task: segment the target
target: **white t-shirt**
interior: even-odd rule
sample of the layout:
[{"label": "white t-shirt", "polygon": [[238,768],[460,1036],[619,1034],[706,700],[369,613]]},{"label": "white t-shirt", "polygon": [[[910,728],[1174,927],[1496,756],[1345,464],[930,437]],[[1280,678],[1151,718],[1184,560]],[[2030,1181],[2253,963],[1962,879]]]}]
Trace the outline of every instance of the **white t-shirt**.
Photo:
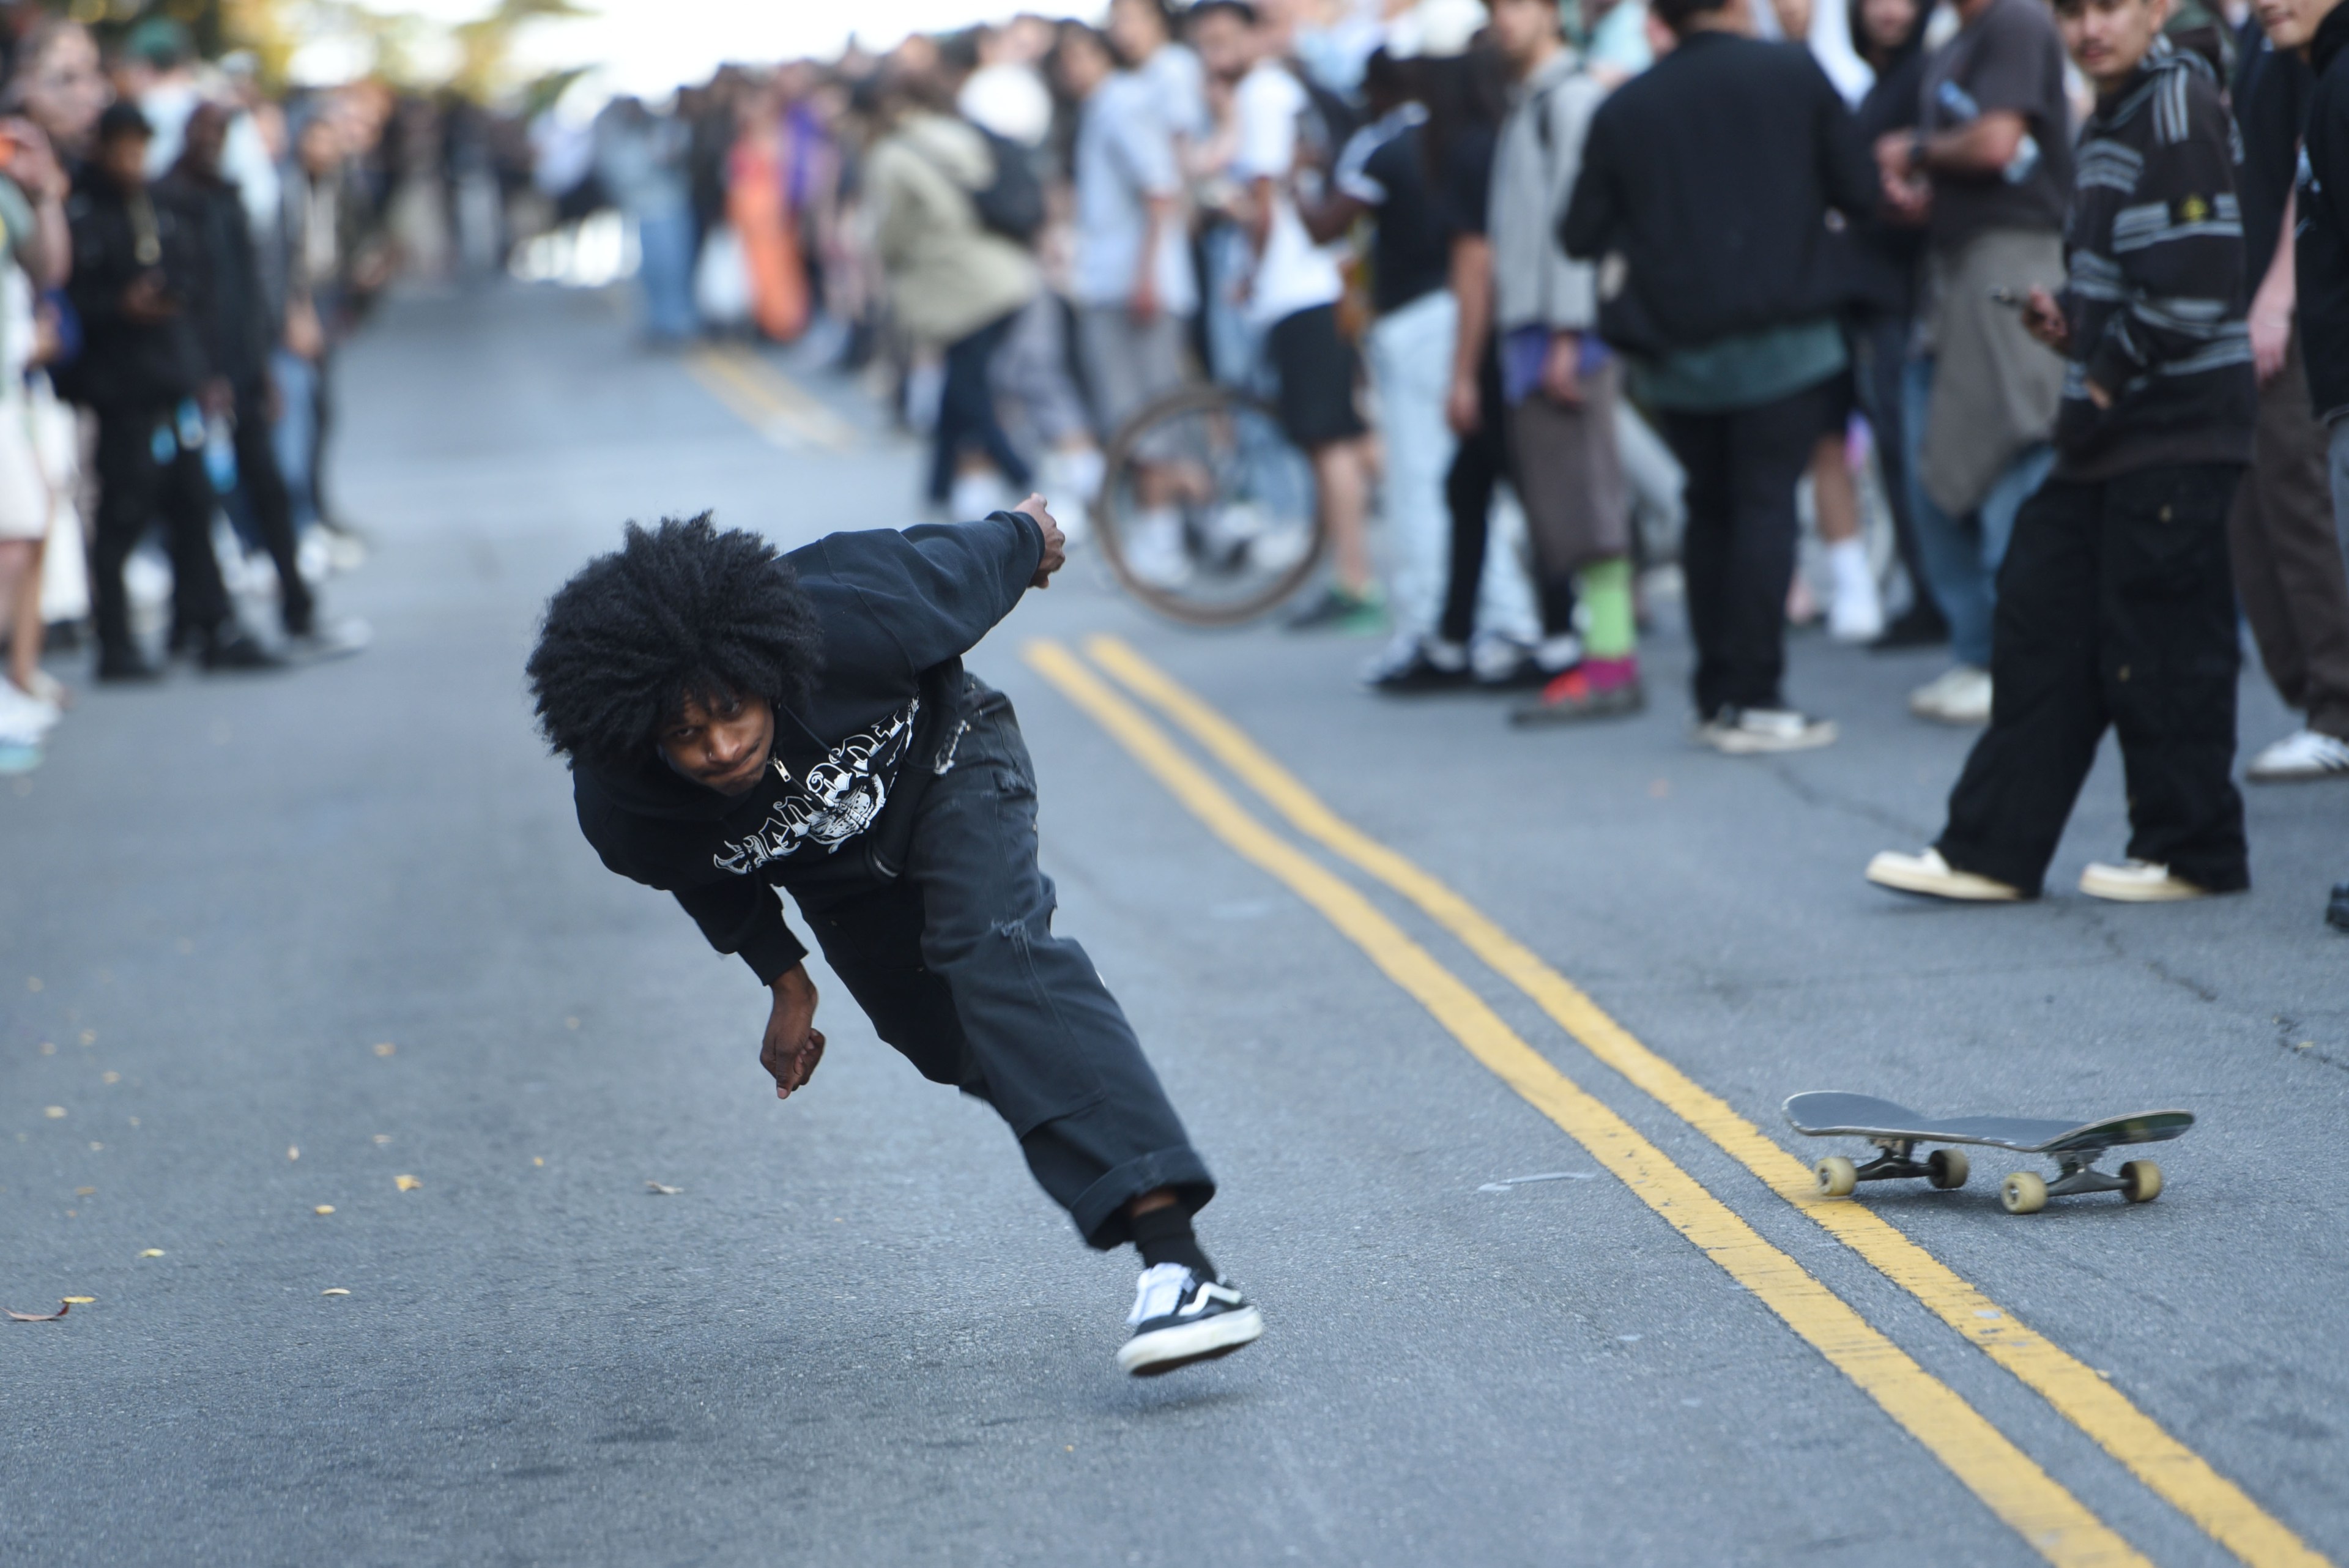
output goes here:
[{"label": "white t-shirt", "polygon": [[1006,64],[982,67],[968,77],[957,97],[957,107],[965,118],[1004,139],[1031,149],[1040,147],[1050,133],[1053,109],[1050,93],[1037,71],[1029,66]]},{"label": "white t-shirt", "polygon": [[[1150,197],[1179,198],[1183,186],[1171,134],[1164,123],[1155,86],[1138,74],[1120,73],[1110,78],[1083,106],[1074,150],[1075,257],[1071,293],[1081,306],[1118,306],[1129,301],[1138,274]],[[1154,268],[1159,306],[1171,315],[1190,315],[1198,305],[1186,235],[1179,218],[1171,218],[1162,229]]]},{"label": "white t-shirt", "polygon": [[1248,320],[1264,327],[1297,312],[1337,302],[1344,289],[1335,249],[1313,245],[1285,188],[1296,163],[1299,118],[1312,101],[1300,83],[1284,67],[1268,60],[1257,65],[1240,82],[1234,97],[1239,143],[1231,167],[1234,177],[1245,183],[1266,178],[1275,182],[1273,209],[1266,246],[1257,263],[1247,305]]}]

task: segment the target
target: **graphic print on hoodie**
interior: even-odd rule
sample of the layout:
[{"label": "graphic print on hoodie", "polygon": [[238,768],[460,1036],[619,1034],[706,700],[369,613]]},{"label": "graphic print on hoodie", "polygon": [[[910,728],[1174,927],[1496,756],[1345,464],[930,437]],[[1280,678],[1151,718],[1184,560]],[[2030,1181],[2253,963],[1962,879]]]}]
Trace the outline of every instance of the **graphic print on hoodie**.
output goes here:
[{"label": "graphic print on hoodie", "polygon": [[787,926],[773,888],[788,888],[806,906],[873,886],[866,856],[855,852],[893,799],[918,734],[946,733],[954,711],[927,714],[924,691],[962,691],[959,659],[1019,603],[1042,555],[1042,530],[1025,514],[1001,511],[976,523],[835,533],[783,556],[807,594],[821,632],[824,667],[806,702],[776,711],[774,749],[756,787],[732,798],[680,775],[652,745],[633,767],[574,766],[574,802],[583,833],[612,871],[674,895],[718,951],[739,954],[765,984],[790,969],[807,950]]}]

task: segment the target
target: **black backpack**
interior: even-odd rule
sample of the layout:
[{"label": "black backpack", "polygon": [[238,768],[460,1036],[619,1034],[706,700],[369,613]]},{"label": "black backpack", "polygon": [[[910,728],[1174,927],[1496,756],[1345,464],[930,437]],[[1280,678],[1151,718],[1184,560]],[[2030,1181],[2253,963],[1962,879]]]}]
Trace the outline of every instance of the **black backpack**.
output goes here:
[{"label": "black backpack", "polygon": [[992,167],[988,183],[969,192],[981,225],[995,234],[1026,246],[1033,242],[1046,221],[1045,192],[1025,148],[982,127],[973,126],[986,141]]}]

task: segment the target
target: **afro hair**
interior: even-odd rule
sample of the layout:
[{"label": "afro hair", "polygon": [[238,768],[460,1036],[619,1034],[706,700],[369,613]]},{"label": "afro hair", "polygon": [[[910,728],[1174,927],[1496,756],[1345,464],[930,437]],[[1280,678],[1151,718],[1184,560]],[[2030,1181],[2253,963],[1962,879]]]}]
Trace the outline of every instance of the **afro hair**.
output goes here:
[{"label": "afro hair", "polygon": [[621,549],[591,561],[550,599],[536,648],[527,664],[540,730],[555,752],[589,764],[624,765],[643,755],[688,697],[699,701],[756,696],[780,708],[802,704],[822,668],[822,638],[810,599],[791,566],[767,539],[744,530],[718,530],[706,514],[687,521],[666,520],[651,530],[629,524]]}]

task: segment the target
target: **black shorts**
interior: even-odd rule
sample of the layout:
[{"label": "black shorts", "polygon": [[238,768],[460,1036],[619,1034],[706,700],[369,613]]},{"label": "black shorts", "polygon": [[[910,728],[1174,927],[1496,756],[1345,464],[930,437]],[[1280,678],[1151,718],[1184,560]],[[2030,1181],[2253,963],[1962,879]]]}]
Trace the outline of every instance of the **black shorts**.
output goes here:
[{"label": "black shorts", "polygon": [[1339,333],[1334,305],[1325,305],[1297,312],[1278,320],[1267,335],[1267,351],[1278,379],[1277,413],[1289,441],[1309,449],[1364,435],[1368,430],[1357,408],[1355,391],[1359,365],[1356,350]]}]

